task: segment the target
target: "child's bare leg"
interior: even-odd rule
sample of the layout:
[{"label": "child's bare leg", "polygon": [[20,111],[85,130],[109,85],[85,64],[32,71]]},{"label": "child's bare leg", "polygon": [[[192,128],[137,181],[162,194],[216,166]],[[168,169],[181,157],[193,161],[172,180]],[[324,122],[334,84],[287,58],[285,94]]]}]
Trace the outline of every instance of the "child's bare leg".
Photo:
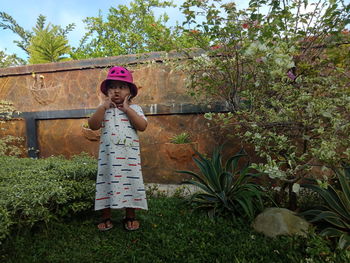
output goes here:
[{"label": "child's bare leg", "polygon": [[104,219],[111,218],[111,209],[110,208],[106,208],[102,210],[102,218]]},{"label": "child's bare leg", "polygon": [[[134,229],[138,229],[140,225],[139,221],[135,220],[133,221],[128,221],[127,224],[128,228]],[[135,212],[135,208],[126,208],[126,218],[135,218],[136,216]]]},{"label": "child's bare leg", "polygon": [[102,222],[98,224],[98,229],[103,230],[107,228],[111,228],[113,226],[111,220],[107,220],[105,219],[110,219],[111,217],[111,210],[110,208],[106,208],[102,210]]}]

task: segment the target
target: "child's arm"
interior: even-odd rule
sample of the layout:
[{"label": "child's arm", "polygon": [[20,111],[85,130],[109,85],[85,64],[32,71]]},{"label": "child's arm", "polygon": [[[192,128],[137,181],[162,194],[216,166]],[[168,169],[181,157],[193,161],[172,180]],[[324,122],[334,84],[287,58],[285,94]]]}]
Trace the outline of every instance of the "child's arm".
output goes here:
[{"label": "child's arm", "polygon": [[115,103],[112,102],[110,98],[107,98],[105,102],[98,107],[96,111],[88,120],[88,124],[90,129],[93,130],[97,130],[101,128],[103,119],[104,119],[105,111],[111,107],[112,104],[115,108],[116,107]]},{"label": "child's arm", "polygon": [[121,110],[125,113],[126,113],[129,119],[129,120],[136,130],[140,131],[144,131],[147,127],[147,122],[144,118],[137,114],[137,112],[130,107],[128,99],[126,97],[122,105],[117,105],[117,108]]},{"label": "child's arm", "polygon": [[129,107],[125,113],[126,113],[129,119],[129,120],[136,130],[142,131],[146,130],[147,126],[147,121],[139,115],[133,109]]}]

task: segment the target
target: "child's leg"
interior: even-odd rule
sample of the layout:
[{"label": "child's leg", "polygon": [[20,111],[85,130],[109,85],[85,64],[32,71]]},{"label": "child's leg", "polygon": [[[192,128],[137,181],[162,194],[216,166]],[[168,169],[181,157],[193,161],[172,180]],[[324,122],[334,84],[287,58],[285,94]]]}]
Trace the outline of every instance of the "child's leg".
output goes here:
[{"label": "child's leg", "polygon": [[100,230],[104,230],[109,229],[114,226],[113,225],[110,219],[111,217],[111,210],[110,208],[106,208],[102,210],[102,222],[98,224],[98,229]]},{"label": "child's leg", "polygon": [[[139,228],[140,226],[140,225],[139,221],[135,220],[126,220],[127,228],[131,230],[135,230]],[[126,219],[135,218],[136,218],[135,208],[126,208]]]},{"label": "child's leg", "polygon": [[102,210],[102,218],[104,219],[111,218],[111,209],[110,208],[106,208]]}]

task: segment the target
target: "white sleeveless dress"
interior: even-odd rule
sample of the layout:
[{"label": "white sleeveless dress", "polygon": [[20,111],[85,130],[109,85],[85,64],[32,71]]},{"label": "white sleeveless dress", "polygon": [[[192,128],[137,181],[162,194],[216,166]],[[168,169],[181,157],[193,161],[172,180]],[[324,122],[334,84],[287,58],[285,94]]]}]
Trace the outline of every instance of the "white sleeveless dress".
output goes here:
[{"label": "white sleeveless dress", "polygon": [[[96,182],[96,187],[95,210],[107,208],[119,209],[124,207],[131,208],[148,209],[146,196],[141,167],[139,139],[136,131],[131,124],[126,114],[117,108],[109,108],[105,113],[101,133],[98,164],[98,172]],[[133,104],[129,106],[139,115],[146,119],[140,106]]]}]

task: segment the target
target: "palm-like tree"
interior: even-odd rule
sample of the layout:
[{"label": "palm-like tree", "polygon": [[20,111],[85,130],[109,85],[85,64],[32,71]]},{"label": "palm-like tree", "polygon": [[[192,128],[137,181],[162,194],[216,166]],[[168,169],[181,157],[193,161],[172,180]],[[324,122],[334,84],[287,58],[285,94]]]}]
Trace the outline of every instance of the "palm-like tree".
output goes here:
[{"label": "palm-like tree", "polygon": [[44,28],[35,28],[34,30],[35,34],[31,39],[30,43],[28,47],[29,57],[29,63],[34,64],[52,62],[57,62],[70,59],[64,55],[70,53],[70,46],[68,45],[68,41],[65,35],[62,34],[59,27],[49,24]]},{"label": "palm-like tree", "polygon": [[63,55],[70,53],[70,47],[68,43],[67,34],[74,29],[75,25],[74,24],[70,24],[64,28],[60,26],[49,24],[45,27],[46,17],[42,15],[38,16],[36,25],[31,32],[26,30],[17,23],[11,16],[4,12],[0,12],[0,28],[10,30],[19,36],[21,40],[19,41],[14,41],[19,48],[23,49],[27,53],[29,58],[28,61],[33,64],[52,62],[56,62],[69,59]]}]

